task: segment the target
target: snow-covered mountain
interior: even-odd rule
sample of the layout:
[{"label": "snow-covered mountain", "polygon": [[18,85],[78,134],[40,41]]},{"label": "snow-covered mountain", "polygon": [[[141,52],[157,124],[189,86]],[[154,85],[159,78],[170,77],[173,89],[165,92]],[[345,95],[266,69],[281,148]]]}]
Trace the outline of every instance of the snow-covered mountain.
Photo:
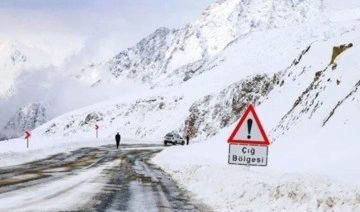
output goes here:
[{"label": "snow-covered mountain", "polygon": [[96,66],[92,65],[81,72],[78,76],[80,78],[87,78],[80,75],[92,75],[94,83],[102,80],[102,76],[103,72],[110,72],[115,78],[127,78],[132,79],[150,84],[154,86],[166,86],[179,84],[187,81],[193,77],[198,75],[211,69],[219,54],[233,42],[241,37],[247,36],[255,31],[261,31],[287,27],[322,18],[322,12],[324,8],[323,2],[319,0],[306,0],[295,3],[290,0],[285,1],[277,0],[257,2],[237,0],[232,1],[218,1],[211,5],[198,19],[181,29],[174,30],[165,28],[159,28],[152,34],[142,40],[133,47],[123,51],[107,62]]},{"label": "snow-covered mountain", "polygon": [[0,71],[1,69],[0,75],[0,99],[11,95],[13,89],[12,89],[14,81],[24,67],[27,60],[27,57],[21,52],[13,45],[6,43],[0,43]]},{"label": "snow-covered mountain", "polygon": [[[126,92],[130,95],[135,92],[145,89],[141,84],[132,82],[125,80],[113,82],[109,79],[110,82],[96,86],[86,83],[80,81],[69,74],[67,69],[62,69],[63,66],[71,67],[67,65],[61,66],[55,66],[50,59],[43,55],[44,53],[41,48],[32,47],[28,47],[19,43],[13,44],[9,42],[4,42],[0,44],[0,134],[5,134],[11,138],[18,136],[22,133],[22,125],[18,126],[16,124],[9,127],[8,122],[14,117],[18,116],[18,111],[30,104],[34,102],[41,102],[43,107],[46,107],[47,115],[47,119],[53,118],[65,112],[110,98],[118,93],[117,89],[121,90],[130,87],[134,86],[138,87],[131,92]],[[1,131],[6,127],[6,133]],[[28,128],[30,130],[38,125]],[[81,95],[75,96],[76,92]],[[13,131],[17,133],[7,133]]]},{"label": "snow-covered mountain", "polygon": [[[94,65],[81,71],[80,79],[93,80],[98,86],[103,81],[111,79],[109,72],[116,78],[127,78],[152,84],[155,89],[130,100],[116,100],[70,113],[57,118],[38,129],[39,134],[52,135],[56,134],[77,136],[78,133],[92,135],[94,123],[102,125],[103,135],[111,136],[114,131],[120,131],[132,137],[144,137],[158,139],[169,130],[177,130],[194,138],[203,139],[217,134],[219,130],[232,124],[238,119],[247,103],[252,102],[258,105],[266,101],[275,88],[282,89],[283,84],[288,82],[287,75],[296,75],[298,64],[309,51],[320,51],[314,45],[320,43],[336,46],[336,38],[347,35],[354,36],[359,22],[331,22],[325,14],[326,8],[321,1],[299,1],[295,4],[291,1],[273,1],[253,3],[246,1],[218,1],[210,6],[201,17],[180,30],[159,29],[133,47],[121,52],[105,64]],[[100,119],[92,122],[84,122],[90,114],[97,114]],[[292,93],[294,101],[300,96],[296,93]],[[299,80],[298,84],[310,85]],[[165,88],[156,85],[172,85]],[[284,107],[284,111],[291,110]],[[327,63],[325,58],[322,63]]]},{"label": "snow-covered mountain", "polygon": [[30,103],[20,108],[15,114],[7,123],[3,128],[1,131],[0,136],[1,139],[5,139],[10,138],[21,136],[24,132],[26,130],[31,130],[43,124],[47,121],[46,113],[46,109],[45,108],[42,104],[38,103]]},{"label": "snow-covered mountain", "polygon": [[22,75],[45,69],[53,65],[49,59],[46,51],[39,47],[27,46],[20,42],[16,41],[6,41],[0,40],[0,99],[5,98],[12,96],[16,92],[18,85],[17,79]]},{"label": "snow-covered mountain", "polygon": [[[295,3],[291,1],[278,1],[254,3],[245,1],[218,1],[213,4],[197,19],[183,28],[175,30],[164,28],[159,28],[152,34],[142,40],[133,47],[121,52],[107,62],[82,69],[79,73],[74,74],[77,79],[83,80],[92,85],[87,95],[82,95],[73,102],[68,99],[62,101],[61,96],[72,96],[72,92],[66,93],[52,97],[49,93],[36,97],[34,101],[48,102],[50,118],[60,114],[52,111],[62,111],[85,105],[76,102],[95,102],[89,100],[89,95],[96,96],[105,90],[112,90],[108,94],[96,99],[102,99],[113,94],[115,89],[133,90],[140,82],[156,87],[179,85],[216,68],[232,57],[237,57],[235,51],[241,51],[247,49],[239,54],[252,51],[252,54],[258,54],[257,43],[252,43],[253,37],[262,32],[279,28],[291,38],[287,43],[294,46],[289,54],[295,56],[301,48],[317,39],[321,39],[327,35],[319,33],[315,36],[308,32],[318,26],[309,26],[293,32],[285,29],[295,24],[306,23],[315,19],[323,19],[322,12],[324,8],[321,1],[303,1]],[[63,79],[65,77],[44,73],[37,80],[39,89],[33,89],[29,91],[35,96],[43,86],[48,92],[56,89],[60,83],[52,82],[59,78]],[[273,51],[267,51],[263,57],[271,58],[277,55],[277,59],[284,66],[289,59],[277,45],[284,45],[284,42],[276,42],[267,46]],[[252,72],[249,72],[218,85],[218,89],[214,89],[215,92],[237,82]],[[52,102],[68,101],[67,106],[62,109]],[[31,79],[25,76],[21,83],[28,84],[34,87],[31,83]],[[248,65],[255,61],[243,60],[238,66]],[[127,86],[123,86],[125,80],[130,80],[138,82]],[[184,126],[176,128],[188,130],[190,122]],[[271,34],[267,39],[276,39],[275,34]],[[58,72],[53,67],[46,72]],[[62,85],[64,91],[69,91],[68,86]],[[259,72],[266,72],[274,70],[265,70],[261,67]],[[9,107],[13,107],[14,103],[5,102]],[[201,94],[191,101],[202,98]],[[18,96],[12,99],[27,99]],[[334,33],[342,33],[343,31],[334,30]],[[84,88],[79,81],[79,87]],[[326,34],[332,30],[325,30]],[[18,84],[14,89],[19,88]],[[203,133],[195,133],[199,135]]]},{"label": "snow-covered mountain", "polygon": [[[360,169],[354,161],[359,160],[357,133],[359,122],[360,108],[359,93],[360,77],[358,56],[360,52],[359,21],[347,22],[347,26],[354,26],[354,30],[332,38],[315,42],[304,48],[289,66],[280,72],[279,84],[274,87],[263,102],[256,106],[256,110],[270,139],[268,166],[259,168],[255,167],[247,168],[227,165],[229,146],[226,141],[235,127],[236,123],[222,129],[215,136],[188,148],[184,147],[172,148],[159,154],[154,161],[167,171],[185,188],[196,193],[196,197],[205,201],[217,211],[230,211],[240,209],[256,211],[359,211],[359,202],[357,198],[359,186]],[[183,162],[184,158],[190,162]]]},{"label": "snow-covered mountain", "polygon": [[[276,70],[270,62],[266,63],[273,68],[264,73],[250,74],[252,70],[244,71],[250,73],[246,77],[236,76],[237,71],[223,69],[221,65],[209,71],[218,78],[210,78],[206,76],[198,77],[190,82],[164,90],[154,90],[145,97],[130,101],[118,100],[113,100],[104,104],[93,106],[66,114],[46,124],[38,129],[41,134],[48,135],[60,134],[67,136],[75,136],[87,134],[92,135],[94,124],[102,125],[103,135],[111,137],[114,131],[120,131],[132,137],[145,137],[157,139],[168,131],[175,129],[194,138],[203,139],[216,134],[223,128],[231,125],[239,118],[248,103],[252,103],[257,106],[267,102],[276,93],[282,93],[290,91],[286,100],[290,100],[291,104],[283,108],[279,114],[270,119],[279,121],[271,131],[272,141],[274,141],[291,127],[295,127],[296,120],[302,117],[312,116],[321,105],[313,100],[306,100],[314,88],[318,87],[317,83],[325,83],[317,78],[324,72],[339,68],[333,61],[353,47],[351,38],[345,43],[340,45],[337,37],[324,41],[319,41],[305,46],[303,50],[299,51],[297,56],[291,59],[289,64],[284,66],[283,70],[270,72]],[[294,108],[304,101],[306,105],[317,106],[307,114],[303,111],[310,111],[307,107],[294,114]],[[239,80],[227,80],[233,83],[228,85],[226,78],[221,79],[221,75],[233,75]],[[335,57],[332,54],[342,45],[346,50]],[[303,62],[310,54],[312,58],[319,58],[319,61]],[[97,114],[98,119],[90,121],[84,121],[92,114]],[[345,33],[349,38],[356,35],[357,31]],[[327,82],[340,83],[342,79],[331,79]],[[318,55],[325,46],[329,49],[324,54]],[[314,76],[310,81],[304,80],[303,76]],[[355,86],[345,92],[354,92]],[[287,83],[295,87],[286,88]],[[281,104],[282,100],[277,100],[277,104]],[[202,85],[198,83],[205,79]],[[228,61],[223,63],[228,66]],[[319,96],[319,91],[314,96]],[[298,87],[303,87],[301,91]],[[280,135],[275,136],[276,132]]]}]

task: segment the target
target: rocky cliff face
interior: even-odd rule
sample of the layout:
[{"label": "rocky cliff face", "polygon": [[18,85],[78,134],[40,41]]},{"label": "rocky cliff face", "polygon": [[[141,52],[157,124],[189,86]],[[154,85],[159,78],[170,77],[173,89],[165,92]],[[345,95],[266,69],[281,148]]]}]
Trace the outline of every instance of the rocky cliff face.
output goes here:
[{"label": "rocky cliff face", "polygon": [[205,138],[217,134],[219,130],[232,124],[239,119],[241,115],[249,103],[256,105],[254,106],[261,104],[276,85],[281,84],[279,82],[281,74],[280,73],[269,76],[262,74],[251,76],[239,82],[233,84],[219,93],[220,94],[209,95],[195,102],[189,109],[190,114],[188,116],[185,120],[183,131],[191,137],[201,137]]},{"label": "rocky cliff face", "polygon": [[[328,52],[329,58],[324,58],[320,61],[315,62],[311,65],[306,63],[314,57],[314,53],[309,46],[291,66],[286,70],[282,80],[286,82],[297,82],[304,81],[303,87],[294,99],[292,104],[288,111],[285,112],[278,124],[274,127],[270,133],[273,138],[273,142],[302,122],[316,120],[315,126],[325,127],[341,107],[344,109],[344,105],[349,104],[358,105],[359,99],[358,91],[360,86],[360,81],[359,74],[351,67],[355,67],[356,62],[352,59],[355,55],[347,55],[337,62],[338,57],[342,56],[343,52],[353,47],[353,43],[347,43],[337,46],[332,46],[332,53]],[[350,116],[342,117],[345,121],[343,123],[338,123],[341,129],[341,124],[345,125]]]}]

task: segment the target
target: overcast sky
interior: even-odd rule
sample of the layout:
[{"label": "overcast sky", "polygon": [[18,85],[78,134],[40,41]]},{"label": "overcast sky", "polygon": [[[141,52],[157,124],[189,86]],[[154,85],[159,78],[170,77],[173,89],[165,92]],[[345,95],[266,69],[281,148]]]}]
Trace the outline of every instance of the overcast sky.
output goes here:
[{"label": "overcast sky", "polygon": [[80,54],[90,62],[97,62],[109,59],[121,50],[132,46],[141,39],[149,34],[159,27],[164,26],[171,28],[180,28],[200,16],[203,10],[215,0],[55,0],[0,0],[0,42],[9,42],[24,44],[31,47],[40,48],[47,53],[53,58],[57,56],[58,62],[72,54]]}]

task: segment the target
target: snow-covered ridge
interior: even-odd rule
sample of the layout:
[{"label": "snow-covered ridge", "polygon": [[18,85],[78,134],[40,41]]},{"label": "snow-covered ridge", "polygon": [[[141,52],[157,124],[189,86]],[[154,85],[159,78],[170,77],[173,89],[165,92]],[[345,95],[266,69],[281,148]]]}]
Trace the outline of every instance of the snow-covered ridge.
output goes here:
[{"label": "snow-covered ridge", "polygon": [[324,7],[323,2],[319,0],[314,1],[310,0],[299,1],[295,4],[290,0],[272,0],[268,1],[226,0],[221,0],[211,5],[202,15],[199,19],[190,24],[191,27],[198,30],[205,39],[208,47],[207,51],[211,55],[217,54],[221,51],[233,40],[240,36],[248,33],[252,31],[260,31],[297,25],[320,17]]},{"label": "snow-covered ridge", "polygon": [[27,57],[17,49],[14,45],[7,43],[0,43],[0,98],[5,98],[10,95],[11,95],[14,81],[24,67],[26,62],[27,62]]},{"label": "snow-covered ridge", "polygon": [[[335,57],[332,55],[334,46],[347,45],[351,40],[338,44],[337,37],[321,41],[312,42],[299,51],[297,57],[287,60],[293,62],[284,66],[284,70],[278,71],[275,67],[271,73],[254,74],[245,76],[238,76],[239,80],[216,91],[203,95],[204,92],[193,92],[190,88],[178,93],[160,92],[162,94],[140,97],[136,100],[128,102],[115,101],[111,104],[92,106],[58,118],[37,129],[37,134],[50,136],[54,135],[73,136],[80,134],[86,136],[91,134],[95,124],[102,125],[103,135],[111,137],[114,131],[121,131],[131,137],[139,137],[155,139],[159,138],[168,131],[175,130],[185,134],[190,134],[192,138],[203,139],[213,136],[236,121],[240,116],[248,102],[252,102],[259,106],[270,101],[278,93],[285,93],[289,91],[287,101],[292,101],[278,115],[272,118],[274,124],[270,134],[273,142],[285,134],[290,128],[294,128],[299,120],[307,117],[312,118],[323,103],[316,100],[317,96],[327,95],[326,84],[338,87],[337,80],[342,81],[341,79],[327,78],[323,80],[329,74],[334,74],[341,65],[337,61],[354,48],[350,47]],[[339,101],[345,98],[340,98],[331,100],[333,106],[325,105],[331,108],[322,119],[325,120]],[[208,72],[217,73],[221,70],[221,63],[216,62],[216,68],[209,69]],[[347,94],[355,92],[356,80],[349,89],[343,91]],[[96,114],[99,118],[90,122],[85,120],[91,114]],[[351,38],[357,31],[348,32],[342,36]],[[175,89],[178,90],[184,89],[188,86],[195,86],[189,83]],[[224,60],[230,58],[227,53],[220,56]],[[282,31],[273,31],[272,33],[281,33]],[[333,57],[334,63],[329,66]],[[270,67],[272,62],[267,61]],[[236,70],[230,73],[239,73]],[[232,48],[236,47],[235,43]]]},{"label": "snow-covered ridge", "polygon": [[[93,73],[95,69],[96,72],[110,71],[115,78],[128,78],[148,83],[154,86],[169,86],[183,83],[196,76],[208,70],[209,65],[216,57],[221,52],[240,36],[244,36],[251,32],[287,27],[296,25],[313,20],[324,20],[322,14],[324,7],[321,0],[308,0],[298,1],[295,5],[292,0],[281,1],[283,0],[260,1],[229,0],[225,1],[221,0],[212,4],[207,10],[203,12],[202,16],[182,29],[172,30],[165,28],[159,28],[152,34],[145,38],[133,47],[121,52],[107,63],[87,68],[84,73],[89,69]],[[97,74],[98,78],[94,79],[93,84],[101,79],[101,74]]]}]

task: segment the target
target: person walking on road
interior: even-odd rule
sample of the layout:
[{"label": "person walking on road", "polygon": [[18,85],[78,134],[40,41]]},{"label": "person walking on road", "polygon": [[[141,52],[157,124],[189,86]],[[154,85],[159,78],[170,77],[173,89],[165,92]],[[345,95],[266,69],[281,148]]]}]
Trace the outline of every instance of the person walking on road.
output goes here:
[{"label": "person walking on road", "polygon": [[186,135],[186,145],[189,145],[189,135]]},{"label": "person walking on road", "polygon": [[118,150],[119,146],[120,143],[121,137],[119,133],[118,131],[115,137],[117,148]]}]

